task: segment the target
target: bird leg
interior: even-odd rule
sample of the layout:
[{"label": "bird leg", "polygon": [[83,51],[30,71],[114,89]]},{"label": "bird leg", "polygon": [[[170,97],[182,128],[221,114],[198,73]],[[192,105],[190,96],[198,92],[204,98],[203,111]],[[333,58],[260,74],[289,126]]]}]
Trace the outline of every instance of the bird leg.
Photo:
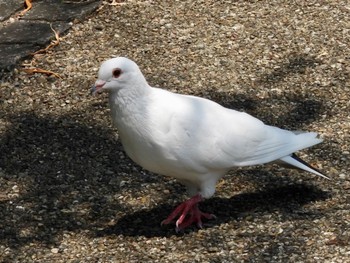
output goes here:
[{"label": "bird leg", "polygon": [[200,228],[202,228],[202,218],[208,219],[212,219],[215,218],[215,215],[207,213],[203,213],[198,207],[198,203],[202,201],[203,200],[202,195],[198,194],[177,206],[173,212],[164,220],[163,220],[161,224],[163,225],[168,224],[171,222],[180,214],[180,215],[176,222],[176,230],[177,232],[184,229],[194,223]]}]

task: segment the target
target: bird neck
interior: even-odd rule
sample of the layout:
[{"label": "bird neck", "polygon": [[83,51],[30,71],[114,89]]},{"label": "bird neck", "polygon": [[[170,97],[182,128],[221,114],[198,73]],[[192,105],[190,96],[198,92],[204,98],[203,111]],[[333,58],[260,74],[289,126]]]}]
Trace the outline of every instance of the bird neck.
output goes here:
[{"label": "bird neck", "polygon": [[128,83],[127,87],[116,90],[112,90],[110,93],[109,97],[114,101],[116,101],[119,105],[123,107],[137,103],[144,98],[148,96],[148,95],[151,91],[151,87],[149,86],[147,82],[144,82],[139,81],[132,83]]},{"label": "bird neck", "polygon": [[130,118],[137,118],[137,116],[141,116],[145,113],[145,109],[147,105],[148,98],[152,91],[152,89],[147,83],[133,83],[133,85],[126,88],[111,92],[110,91],[109,98],[109,102],[111,110],[113,120],[118,127],[118,122],[124,122]]}]

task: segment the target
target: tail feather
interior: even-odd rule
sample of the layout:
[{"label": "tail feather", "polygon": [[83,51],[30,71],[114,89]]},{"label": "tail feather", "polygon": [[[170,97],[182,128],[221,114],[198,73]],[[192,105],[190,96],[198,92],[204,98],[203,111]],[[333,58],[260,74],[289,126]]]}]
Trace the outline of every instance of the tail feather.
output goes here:
[{"label": "tail feather", "polygon": [[314,174],[322,177],[326,179],[330,180],[330,178],[321,173],[319,170],[313,167],[309,164],[300,158],[298,157],[293,153],[292,155],[281,158],[279,159],[282,161],[297,168],[310,172]]}]

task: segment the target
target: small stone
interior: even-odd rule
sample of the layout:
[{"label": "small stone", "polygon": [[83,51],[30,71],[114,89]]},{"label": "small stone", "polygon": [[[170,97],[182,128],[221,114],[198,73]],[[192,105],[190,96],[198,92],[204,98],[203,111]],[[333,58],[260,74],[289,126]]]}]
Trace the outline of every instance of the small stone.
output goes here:
[{"label": "small stone", "polygon": [[95,29],[99,31],[103,30],[104,27],[101,25],[95,25]]},{"label": "small stone", "polygon": [[339,178],[342,179],[346,179],[346,175],[344,173],[340,173],[342,174],[339,174]]},{"label": "small stone", "polygon": [[14,185],[12,188],[13,191],[17,193],[18,191],[19,193],[19,189],[17,185]]},{"label": "small stone", "polygon": [[16,206],[16,209],[20,210],[24,210],[26,209],[22,206]]},{"label": "small stone", "polygon": [[119,187],[123,187],[128,183],[125,181],[121,181],[119,185]]},{"label": "small stone", "polygon": [[205,44],[203,43],[199,43],[198,45],[197,43],[197,48],[200,49],[204,49],[205,48]]},{"label": "small stone", "polygon": [[51,251],[52,253],[57,254],[59,252],[59,248],[52,248]]},{"label": "small stone", "polygon": [[220,250],[216,247],[209,247],[208,250],[209,253],[214,253],[219,251]]},{"label": "small stone", "polygon": [[39,75],[38,78],[38,82],[41,83],[45,83],[47,81],[46,77],[42,76],[44,75]]}]

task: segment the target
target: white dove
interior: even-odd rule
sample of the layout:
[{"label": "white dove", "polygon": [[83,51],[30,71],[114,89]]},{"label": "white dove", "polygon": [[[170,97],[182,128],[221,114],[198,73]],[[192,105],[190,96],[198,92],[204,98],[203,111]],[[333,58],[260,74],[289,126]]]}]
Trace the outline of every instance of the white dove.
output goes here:
[{"label": "white dove", "polygon": [[176,178],[187,187],[188,192],[192,197],[178,206],[161,224],[168,224],[178,217],[176,224],[176,231],[181,230],[194,223],[201,228],[203,218],[210,219],[216,216],[198,210],[198,203],[204,199],[213,196],[217,182],[222,177],[232,168],[240,166],[257,165],[277,161],[312,173],[328,179],[328,178],[296,156],[294,152],[322,142],[314,132],[297,133],[267,125],[249,114],[226,108],[210,100],[194,96],[183,95],[152,87],[148,83],[136,63],[126,57],[117,57],[105,61],[101,66],[98,73],[98,79],[92,89],[93,94],[105,90],[109,91],[109,101],[113,122],[118,130],[121,141],[127,155],[135,162],[151,172]]}]

